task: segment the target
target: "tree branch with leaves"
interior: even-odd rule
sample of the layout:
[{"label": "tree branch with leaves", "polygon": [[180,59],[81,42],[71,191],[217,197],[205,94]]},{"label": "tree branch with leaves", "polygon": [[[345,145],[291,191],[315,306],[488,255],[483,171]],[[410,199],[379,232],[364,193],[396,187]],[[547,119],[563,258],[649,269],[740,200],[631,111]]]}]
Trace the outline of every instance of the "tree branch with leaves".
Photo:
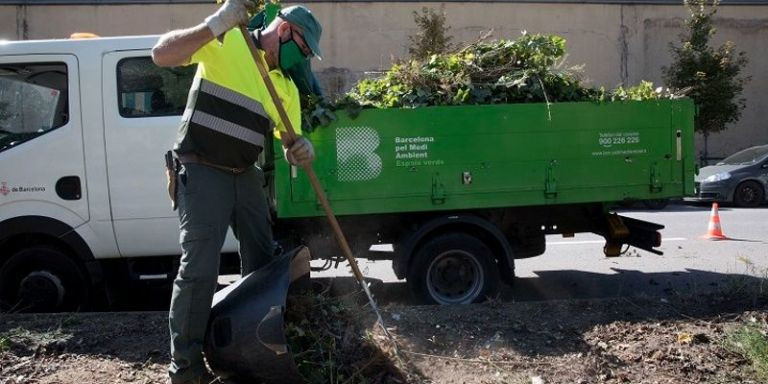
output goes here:
[{"label": "tree branch with leaves", "polygon": [[448,35],[450,28],[446,23],[446,16],[444,12],[438,13],[431,8],[423,7],[421,12],[413,11],[414,21],[418,28],[418,32],[414,35],[409,36],[410,46],[408,50],[412,58],[420,60],[425,59],[434,54],[440,54],[445,53],[451,50],[451,44],[452,36]]},{"label": "tree branch with leaves", "polygon": [[714,19],[720,0],[684,0],[690,15],[685,22],[686,29],[680,37],[680,44],[669,43],[673,59],[672,65],[662,68],[665,83],[672,89],[683,89],[688,88],[687,95],[693,99],[699,110],[694,122],[695,130],[704,136],[704,158],[708,158],[708,139],[710,134],[726,130],[728,125],[738,121],[745,106],[745,99],[740,96],[749,77],[741,76],[741,72],[748,62],[745,52],[736,52],[734,42],[728,41],[716,48],[711,47],[711,39],[715,34]]}]

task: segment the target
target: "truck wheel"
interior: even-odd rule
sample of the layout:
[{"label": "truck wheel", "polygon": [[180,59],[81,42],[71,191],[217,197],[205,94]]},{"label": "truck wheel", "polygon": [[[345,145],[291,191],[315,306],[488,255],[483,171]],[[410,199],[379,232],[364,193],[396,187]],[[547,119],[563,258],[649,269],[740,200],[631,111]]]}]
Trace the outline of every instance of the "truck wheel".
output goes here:
[{"label": "truck wheel", "polygon": [[41,245],[27,248],[17,252],[9,258],[0,270],[0,300],[3,304],[3,310],[13,312],[48,312],[75,311],[86,305],[88,296],[88,287],[84,275],[76,263],[62,251],[54,247]]},{"label": "truck wheel", "polygon": [[737,206],[742,207],[758,207],[764,200],[764,192],[760,184],[754,181],[745,181],[737,186],[734,195],[734,201]]},{"label": "truck wheel", "polygon": [[482,301],[495,294],[498,286],[499,273],[491,251],[482,241],[475,237],[462,233],[447,233],[439,236],[428,241],[414,254],[407,278],[409,285],[420,302],[432,304],[465,304]]}]

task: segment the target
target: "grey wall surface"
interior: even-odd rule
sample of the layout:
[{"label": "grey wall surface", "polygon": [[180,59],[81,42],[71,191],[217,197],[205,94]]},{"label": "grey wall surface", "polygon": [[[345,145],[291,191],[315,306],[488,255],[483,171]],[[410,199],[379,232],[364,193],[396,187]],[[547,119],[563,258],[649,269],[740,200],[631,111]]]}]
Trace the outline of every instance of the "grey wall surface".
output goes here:
[{"label": "grey wall surface", "polygon": [[[641,80],[650,80],[661,86],[661,68],[671,62],[668,43],[677,40],[688,11],[681,5],[640,4],[481,2],[322,2],[308,3],[325,27],[322,44],[324,59],[313,65],[326,89],[332,93],[342,92],[363,76],[371,76],[390,67],[393,58],[407,57],[408,36],[417,32],[411,12],[427,7],[444,11],[455,42],[474,41],[485,31],[493,30],[493,38],[516,38],[523,29],[531,33],[554,33],[567,38],[568,65],[584,65],[584,74],[590,85],[611,87],[636,84]],[[217,6],[213,3],[188,3],[169,1],[152,4],[34,5],[30,2],[20,5],[0,5],[0,40],[65,38],[73,32],[92,32],[103,36],[153,34],[198,23]],[[728,40],[735,42],[738,50],[746,51],[750,61],[745,74],[752,77],[743,95],[748,101],[741,120],[724,132],[710,137],[710,156],[721,157],[748,146],[768,143],[768,113],[765,107],[768,102],[768,80],[764,74],[768,65],[768,5],[721,5],[715,23],[717,28],[716,45]],[[702,138],[697,136],[697,148],[703,149]]]}]

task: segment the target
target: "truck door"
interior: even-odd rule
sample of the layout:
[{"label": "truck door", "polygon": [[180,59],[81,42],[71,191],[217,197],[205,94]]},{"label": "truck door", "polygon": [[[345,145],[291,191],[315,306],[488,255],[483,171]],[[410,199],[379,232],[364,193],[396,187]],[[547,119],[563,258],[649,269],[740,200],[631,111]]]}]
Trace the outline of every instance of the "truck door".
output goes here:
[{"label": "truck door", "polygon": [[[126,257],[160,255],[173,255],[179,253],[178,213],[173,211],[167,194],[164,155],[174,144],[181,116],[185,108],[188,93],[196,67],[159,68],[151,61],[150,50],[132,50],[107,53],[103,61],[104,119],[108,181],[114,229],[121,256]],[[232,252],[238,249],[231,230],[224,245],[224,252]]]},{"label": "truck door", "polygon": [[166,180],[163,155],[173,144],[180,115],[184,110],[185,89],[191,79],[188,70],[166,71],[154,66],[148,50],[138,51],[124,51],[108,53],[103,60],[104,130],[109,191],[113,224],[119,251],[122,256],[169,255],[179,253],[178,236],[178,219],[170,206],[166,190]]},{"label": "truck door", "polygon": [[26,215],[50,217],[75,228],[89,220],[88,196],[85,181],[85,165],[83,151],[83,132],[81,114],[78,61],[74,55],[8,55],[0,57],[0,207],[0,222],[5,218]]}]

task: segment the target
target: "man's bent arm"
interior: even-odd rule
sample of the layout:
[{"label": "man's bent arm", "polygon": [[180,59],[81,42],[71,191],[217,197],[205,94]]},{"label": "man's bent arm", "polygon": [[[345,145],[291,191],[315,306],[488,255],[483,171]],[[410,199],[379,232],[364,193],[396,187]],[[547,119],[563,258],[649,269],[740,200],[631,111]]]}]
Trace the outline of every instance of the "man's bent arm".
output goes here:
[{"label": "man's bent arm", "polygon": [[187,64],[194,53],[203,46],[214,38],[213,34],[204,22],[194,27],[171,31],[161,36],[152,50],[152,59],[155,64],[162,67],[172,67]]}]

